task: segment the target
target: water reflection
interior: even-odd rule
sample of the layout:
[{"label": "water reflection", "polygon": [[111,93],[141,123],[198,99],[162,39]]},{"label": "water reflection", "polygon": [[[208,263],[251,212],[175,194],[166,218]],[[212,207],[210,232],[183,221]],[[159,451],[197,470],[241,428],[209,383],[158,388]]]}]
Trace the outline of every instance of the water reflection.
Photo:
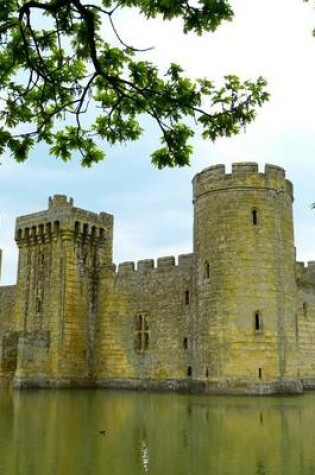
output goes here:
[{"label": "water reflection", "polygon": [[101,390],[69,391],[52,391],[0,392],[0,474],[9,475],[108,475],[298,475],[315,475],[315,393],[299,397],[276,397],[264,398],[218,397],[105,391]]}]

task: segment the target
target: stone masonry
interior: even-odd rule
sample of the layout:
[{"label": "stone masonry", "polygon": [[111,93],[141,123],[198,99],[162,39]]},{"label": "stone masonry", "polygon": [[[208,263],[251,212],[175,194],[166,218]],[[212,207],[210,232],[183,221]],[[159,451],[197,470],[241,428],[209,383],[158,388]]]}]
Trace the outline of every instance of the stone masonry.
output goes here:
[{"label": "stone masonry", "polygon": [[295,256],[292,212],[293,188],[283,169],[273,165],[266,165],[264,173],[260,173],[256,162],[233,163],[231,174],[226,173],[223,165],[212,166],[197,174],[193,181],[194,223],[193,253],[179,256],[176,262],[173,256],[139,261],[122,263],[116,268],[112,261],[113,217],[106,213],[95,214],[75,207],[71,198],[61,195],[50,198],[47,210],[17,218],[15,239],[19,250],[18,278],[15,286],[0,286],[0,379],[2,383],[16,387],[101,387],[162,389],[211,393],[251,394],[298,393],[315,386],[315,263],[296,263]]}]

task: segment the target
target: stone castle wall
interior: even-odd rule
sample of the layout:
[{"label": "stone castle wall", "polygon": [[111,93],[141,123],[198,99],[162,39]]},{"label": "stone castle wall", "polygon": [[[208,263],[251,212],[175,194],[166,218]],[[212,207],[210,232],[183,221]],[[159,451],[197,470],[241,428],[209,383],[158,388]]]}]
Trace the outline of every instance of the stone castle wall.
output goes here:
[{"label": "stone castle wall", "polygon": [[101,379],[124,380],[124,384],[129,384],[127,380],[140,381],[156,380],[185,380],[191,361],[195,298],[193,290],[193,270],[194,255],[180,255],[176,266],[174,257],[159,258],[155,267],[153,260],[139,261],[136,270],[133,261],[120,264],[116,273],[113,268],[105,268],[102,273],[101,282],[99,329],[97,376]]},{"label": "stone castle wall", "polygon": [[299,373],[304,382],[304,386],[315,386],[315,347],[314,343],[315,331],[315,262],[309,262],[306,266],[302,263],[298,263],[296,267],[297,287],[298,295],[296,319],[296,335],[299,351]]},{"label": "stone castle wall", "polygon": [[295,261],[292,209],[293,188],[280,167],[266,165],[264,172],[259,172],[257,163],[236,163],[228,174],[222,164],[202,171],[193,179],[194,201],[194,236],[193,253],[179,256],[177,264],[173,256],[150,260],[121,263],[116,269],[112,261],[113,233],[113,217],[106,213],[93,213],[74,207],[73,200],[59,194],[50,199],[47,210],[18,218],[16,226],[16,241],[19,248],[18,286],[0,288],[0,377],[11,379],[16,387],[33,386],[93,386],[182,389],[209,392],[245,393],[300,392],[303,387],[315,387],[315,267],[312,262],[306,267]]}]

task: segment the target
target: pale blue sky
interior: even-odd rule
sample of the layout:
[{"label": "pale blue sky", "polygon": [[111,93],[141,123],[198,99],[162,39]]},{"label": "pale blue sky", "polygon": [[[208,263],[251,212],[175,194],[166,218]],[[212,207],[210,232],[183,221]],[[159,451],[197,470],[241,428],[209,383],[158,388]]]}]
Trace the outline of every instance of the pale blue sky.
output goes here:
[{"label": "pale blue sky", "polygon": [[190,168],[158,171],[150,165],[149,155],[157,144],[152,123],[146,122],[146,135],[137,143],[110,149],[104,144],[110,158],[91,169],[82,169],[76,160],[67,165],[48,156],[45,146],[37,147],[31,160],[20,165],[3,156],[0,170],[0,245],[4,253],[2,284],[14,283],[16,278],[17,252],[14,240],[14,221],[17,216],[45,209],[49,195],[60,193],[73,197],[76,205],[96,212],[105,211],[115,215],[114,254],[115,262],[192,252],[192,225],[191,180],[195,173],[212,164],[225,163],[228,171],[233,161],[246,160],[259,162],[262,171],[265,163],[273,163],[284,167],[295,188],[295,230],[298,260],[315,260],[315,213],[309,206],[315,199],[314,179],[315,175],[315,113],[315,39],[310,35],[315,23],[315,10],[301,0],[233,0],[236,18],[233,23],[224,25],[217,33],[205,35],[201,38],[179,34],[178,24],[163,24],[157,21],[148,23],[125,17],[120,22],[126,32],[125,39],[139,46],[155,46],[155,50],[147,54],[149,58],[157,62],[165,69],[170,61],[181,63],[188,74],[194,77],[208,77],[218,79],[226,73],[235,73],[246,79],[263,75],[267,78],[272,96],[269,104],[261,110],[255,123],[239,136],[231,139],[223,139],[215,143],[202,142],[196,134],[194,159]]}]

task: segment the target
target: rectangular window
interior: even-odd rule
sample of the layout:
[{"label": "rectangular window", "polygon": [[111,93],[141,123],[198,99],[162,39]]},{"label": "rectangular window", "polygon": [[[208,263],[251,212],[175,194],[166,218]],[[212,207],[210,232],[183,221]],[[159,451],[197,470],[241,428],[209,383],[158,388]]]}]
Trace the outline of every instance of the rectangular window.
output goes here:
[{"label": "rectangular window", "polygon": [[189,366],[187,368],[187,376],[190,377],[192,376],[192,368],[193,367]]},{"label": "rectangular window", "polygon": [[139,315],[136,316],[135,323],[135,348],[137,352],[143,352],[149,348],[150,335],[149,332],[149,327],[147,319],[145,316],[139,314]]},{"label": "rectangular window", "polygon": [[183,347],[185,350],[188,349],[188,339],[189,338],[185,337],[183,339]]},{"label": "rectangular window", "polygon": [[188,305],[190,304],[190,294],[189,290],[186,290],[185,293],[185,304]]}]

